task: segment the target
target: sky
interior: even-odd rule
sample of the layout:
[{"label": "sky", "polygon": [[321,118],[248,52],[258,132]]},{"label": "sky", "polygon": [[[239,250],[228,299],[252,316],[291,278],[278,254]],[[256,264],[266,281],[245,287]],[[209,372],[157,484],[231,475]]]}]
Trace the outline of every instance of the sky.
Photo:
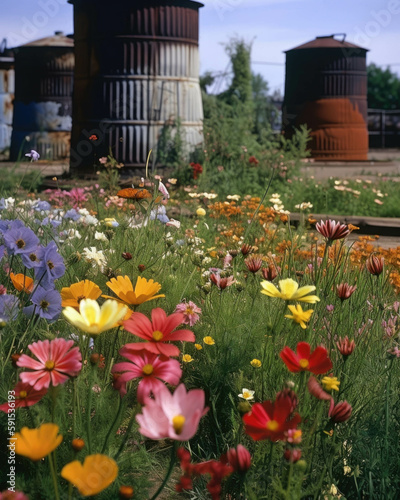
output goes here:
[{"label": "sky", "polygon": [[[229,71],[229,59],[225,52],[224,45],[233,37],[239,37],[252,44],[252,68],[254,72],[259,73],[268,81],[271,92],[278,90],[283,94],[285,73],[285,51],[311,40],[317,36],[338,33],[346,33],[346,40],[368,49],[367,62],[372,62],[385,67],[390,64],[392,70],[400,75],[400,0],[203,0],[204,6],[200,11],[200,73],[207,71],[222,73]],[[9,47],[17,46],[23,43],[51,35],[56,31],[73,32],[73,7],[64,0],[2,0],[2,12],[0,18],[0,39],[7,38]],[[228,77],[219,77],[213,91],[221,90],[226,85]]]}]

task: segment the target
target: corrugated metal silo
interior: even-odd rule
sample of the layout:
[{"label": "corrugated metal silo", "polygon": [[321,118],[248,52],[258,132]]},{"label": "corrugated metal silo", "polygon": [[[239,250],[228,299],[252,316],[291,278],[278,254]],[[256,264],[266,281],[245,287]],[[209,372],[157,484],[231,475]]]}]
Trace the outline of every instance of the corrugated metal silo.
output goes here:
[{"label": "corrugated metal silo", "polygon": [[14,88],[14,58],[12,50],[6,48],[6,40],[3,41],[0,47],[0,154],[10,147],[11,139],[13,112]]},{"label": "corrugated metal silo", "polygon": [[283,108],[283,127],[286,135],[291,136],[293,128],[305,124],[312,130],[310,147],[312,157],[319,160],[367,160],[368,148],[367,107],[367,85],[366,54],[367,50],[345,41],[336,39],[334,35],[320,37],[286,52],[286,65],[285,96]]},{"label": "corrugated metal silo", "polygon": [[17,160],[20,154],[33,149],[39,152],[41,159],[57,160],[69,158],[72,121],[72,101],[74,58],[74,44],[72,38],[64,36],[63,32],[56,32],[54,36],[45,38],[26,44],[15,49],[15,94],[13,128],[10,156],[11,160]]},{"label": "corrugated metal silo", "polygon": [[[107,155],[110,148],[116,158],[126,166],[141,166],[145,164],[149,149],[156,147],[162,127],[180,118],[183,139],[192,147],[202,142],[202,124],[203,114],[201,94],[199,83],[199,9],[203,4],[189,0],[116,0],[111,3],[107,0],[69,0],[74,6],[74,33],[76,56],[71,161],[71,168],[83,168],[93,166],[94,155],[99,156]],[[88,139],[93,134],[99,138],[95,144]]]}]

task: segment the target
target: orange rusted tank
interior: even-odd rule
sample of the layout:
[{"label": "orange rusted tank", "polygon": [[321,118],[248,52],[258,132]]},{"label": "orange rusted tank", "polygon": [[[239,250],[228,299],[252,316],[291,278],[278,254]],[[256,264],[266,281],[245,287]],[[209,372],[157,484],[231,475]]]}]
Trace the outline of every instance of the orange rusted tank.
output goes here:
[{"label": "orange rusted tank", "polygon": [[366,50],[351,43],[336,39],[334,35],[319,38],[286,52],[286,70],[285,97],[283,111],[283,127],[286,136],[290,137],[295,129],[304,123],[311,131],[311,140],[309,145],[313,159],[328,161],[362,161],[367,160],[368,151]]}]

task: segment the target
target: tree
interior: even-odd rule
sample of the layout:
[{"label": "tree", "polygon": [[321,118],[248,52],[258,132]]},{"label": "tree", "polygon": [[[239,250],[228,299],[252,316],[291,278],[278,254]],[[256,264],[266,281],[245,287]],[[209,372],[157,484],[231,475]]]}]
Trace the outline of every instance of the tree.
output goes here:
[{"label": "tree", "polygon": [[368,107],[375,109],[400,109],[400,78],[388,68],[384,70],[372,63],[367,67],[368,81]]}]

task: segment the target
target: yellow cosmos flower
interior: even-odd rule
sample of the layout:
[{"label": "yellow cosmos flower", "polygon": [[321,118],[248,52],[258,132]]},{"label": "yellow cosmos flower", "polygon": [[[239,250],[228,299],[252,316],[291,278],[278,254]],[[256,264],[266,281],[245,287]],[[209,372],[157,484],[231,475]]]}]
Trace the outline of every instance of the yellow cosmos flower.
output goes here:
[{"label": "yellow cosmos flower", "polygon": [[325,390],[330,391],[334,390],[339,391],[340,380],[339,382],[337,378],[338,377],[332,377],[326,376],[322,379],[322,383]]},{"label": "yellow cosmos flower", "polygon": [[314,310],[311,310],[303,311],[302,307],[298,304],[296,305],[289,305],[288,307],[289,309],[292,313],[292,315],[285,315],[285,317],[291,319],[297,323],[304,329],[308,326],[305,324],[309,321]]},{"label": "yellow cosmos flower", "polygon": [[111,485],[118,475],[118,467],[115,461],[106,455],[98,454],[86,456],[83,465],[78,461],[74,461],[64,466],[61,472],[61,476],[75,486],[83,496],[91,496],[96,495]]},{"label": "yellow cosmos flower", "polygon": [[214,345],[215,343],[214,339],[210,336],[207,336],[203,338],[203,342],[208,345]]},{"label": "yellow cosmos flower", "polygon": [[252,366],[256,368],[260,368],[262,365],[261,361],[257,359],[254,359],[250,362],[251,366]]},{"label": "yellow cosmos flower", "polygon": [[24,291],[26,293],[30,294],[33,290],[34,284],[34,280],[31,278],[20,273],[15,275],[11,271],[10,276],[11,280],[16,290],[20,291]]},{"label": "yellow cosmos flower", "polygon": [[191,355],[187,354],[186,354],[182,356],[182,361],[185,363],[189,363],[194,361],[194,360]]},{"label": "yellow cosmos flower", "polygon": [[206,211],[202,208],[198,208],[196,211],[197,216],[198,216],[202,217],[206,215]]},{"label": "yellow cosmos flower", "polygon": [[126,315],[128,307],[122,305],[115,300],[108,300],[100,307],[96,301],[91,299],[83,299],[79,305],[79,312],[72,307],[66,307],[63,312],[64,315],[69,322],[81,330],[91,334],[96,335],[115,327]]},{"label": "yellow cosmos flower", "polygon": [[26,457],[34,461],[40,460],[48,455],[59,446],[63,439],[62,435],[58,435],[59,428],[56,424],[50,423],[44,423],[39,428],[31,429],[24,427],[10,439],[11,443],[15,443],[15,453]]},{"label": "yellow cosmos flower", "polygon": [[203,348],[201,344],[196,344],[198,343],[194,344],[195,348],[198,350],[204,349]]},{"label": "yellow cosmos flower", "polygon": [[139,276],[136,282],[135,289],[134,289],[131,281],[128,276],[119,276],[116,278],[112,278],[106,285],[117,295],[118,299],[104,295],[103,297],[111,299],[118,300],[123,303],[134,305],[139,305],[147,301],[153,300],[165,296],[164,294],[154,295],[161,289],[161,285],[153,280],[152,279],[148,280]]},{"label": "yellow cosmos flower", "polygon": [[84,280],[77,283],[73,284],[69,287],[65,287],[60,291],[62,302],[62,307],[73,307],[79,310],[79,303],[84,299],[90,299],[97,300],[102,292],[100,288],[93,282],[89,280]]},{"label": "yellow cosmos flower", "polygon": [[278,290],[272,282],[266,281],[262,281],[261,284],[263,290],[260,292],[268,296],[280,298],[286,300],[295,300],[308,303],[317,303],[320,299],[315,295],[308,295],[312,292],[317,288],[314,286],[306,286],[299,288],[298,283],[293,280],[289,278],[288,279],[280,280],[279,283],[280,290]]}]

